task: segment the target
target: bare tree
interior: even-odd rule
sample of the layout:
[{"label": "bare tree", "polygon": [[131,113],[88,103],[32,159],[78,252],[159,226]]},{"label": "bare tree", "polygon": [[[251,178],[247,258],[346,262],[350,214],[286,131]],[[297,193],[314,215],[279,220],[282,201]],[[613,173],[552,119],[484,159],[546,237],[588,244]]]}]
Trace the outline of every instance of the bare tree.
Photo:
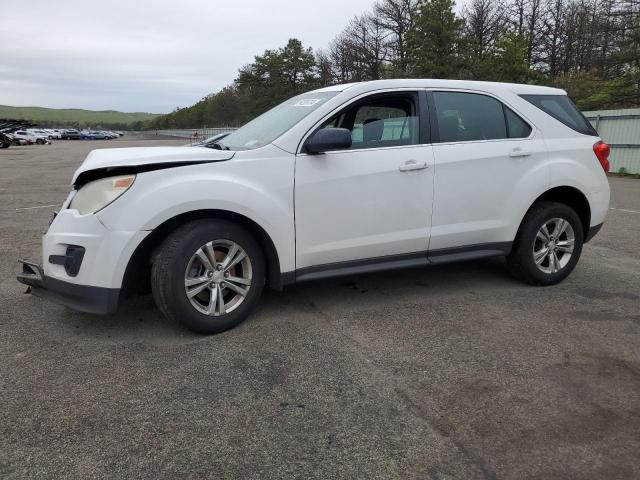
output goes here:
[{"label": "bare tree", "polygon": [[413,26],[414,18],[419,8],[420,0],[382,0],[375,3],[373,12],[376,20],[381,27],[390,33],[388,37],[388,49],[389,61],[393,64],[393,74],[407,74],[406,58],[407,54],[406,36]]},{"label": "bare tree", "polygon": [[373,15],[365,14],[351,20],[348,26],[341,35],[332,42],[330,49],[330,56],[336,71],[336,77],[343,81],[359,81],[380,79],[384,70],[384,65],[387,60],[388,42],[389,32],[385,30]]},{"label": "bare tree", "polygon": [[517,34],[526,40],[527,44],[527,48],[526,57],[529,64],[533,64],[534,54],[538,52],[540,47],[540,41],[542,36],[540,27],[542,15],[543,0],[513,0],[509,6],[511,21],[515,26]]},{"label": "bare tree", "polygon": [[462,17],[465,22],[465,34],[470,44],[471,49],[474,55],[477,59],[482,60],[489,51],[492,45],[500,35],[506,26],[508,19],[504,3],[502,1],[482,0],[473,0],[465,6],[462,13]]},{"label": "bare tree", "polygon": [[316,67],[318,80],[318,84],[322,87],[326,87],[335,83],[333,68],[331,60],[329,53],[323,50],[317,50],[315,55],[316,59]]},{"label": "bare tree", "polygon": [[566,19],[565,10],[566,0],[548,0],[545,6],[542,22],[542,35],[541,50],[539,58],[540,67],[544,72],[554,76],[558,75],[561,70],[561,49],[566,37]]}]

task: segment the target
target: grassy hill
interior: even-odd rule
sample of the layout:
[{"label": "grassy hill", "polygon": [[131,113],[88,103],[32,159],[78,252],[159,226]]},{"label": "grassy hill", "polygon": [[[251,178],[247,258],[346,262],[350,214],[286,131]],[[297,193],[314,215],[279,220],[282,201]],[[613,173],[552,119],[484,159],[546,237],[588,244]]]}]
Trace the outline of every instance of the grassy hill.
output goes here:
[{"label": "grassy hill", "polygon": [[30,120],[43,126],[66,126],[70,125],[83,126],[117,126],[124,128],[138,122],[144,122],[153,119],[161,115],[139,112],[131,113],[127,113],[115,111],[95,111],[79,109],[53,109],[38,107],[20,107],[4,106],[0,105],[0,118],[22,119]]}]

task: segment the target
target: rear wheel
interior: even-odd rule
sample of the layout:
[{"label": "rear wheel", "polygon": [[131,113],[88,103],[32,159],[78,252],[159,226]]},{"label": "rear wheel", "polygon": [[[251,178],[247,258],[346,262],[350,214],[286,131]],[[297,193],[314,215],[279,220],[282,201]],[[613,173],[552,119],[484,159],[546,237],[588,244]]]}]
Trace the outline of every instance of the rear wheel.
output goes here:
[{"label": "rear wheel", "polygon": [[240,226],[224,220],[198,220],[185,225],[171,234],[160,248],[153,261],[151,276],[152,291],[156,304],[164,316],[174,321],[180,321],[191,330],[201,333],[219,333],[235,327],[245,319],[258,303],[265,283],[265,269],[263,256],[260,248],[250,233]]},{"label": "rear wheel", "polygon": [[527,213],[519,231],[511,253],[507,258],[507,263],[509,270],[513,276],[529,284],[546,286],[557,284],[566,278],[574,269],[581,255],[583,244],[583,227],[580,219],[574,210],[563,204],[551,202],[539,202]]}]

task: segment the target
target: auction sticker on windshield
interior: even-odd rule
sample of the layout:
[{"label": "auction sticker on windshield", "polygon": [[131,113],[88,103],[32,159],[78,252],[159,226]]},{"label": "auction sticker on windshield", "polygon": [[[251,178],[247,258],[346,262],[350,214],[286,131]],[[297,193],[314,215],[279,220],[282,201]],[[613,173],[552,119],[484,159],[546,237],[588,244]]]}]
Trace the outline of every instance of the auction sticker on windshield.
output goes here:
[{"label": "auction sticker on windshield", "polygon": [[292,106],[301,107],[309,107],[313,106],[322,101],[321,99],[301,99]]}]

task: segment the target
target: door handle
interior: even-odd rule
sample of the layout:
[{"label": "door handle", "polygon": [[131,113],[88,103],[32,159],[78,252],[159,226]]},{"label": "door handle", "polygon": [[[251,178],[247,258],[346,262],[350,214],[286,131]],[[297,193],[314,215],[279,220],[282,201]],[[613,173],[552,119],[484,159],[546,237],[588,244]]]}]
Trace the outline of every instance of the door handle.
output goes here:
[{"label": "door handle", "polygon": [[428,168],[428,166],[427,162],[424,162],[420,163],[415,160],[409,160],[399,166],[399,171],[401,172],[405,172],[423,170]]},{"label": "door handle", "polygon": [[508,155],[512,158],[516,158],[527,157],[531,156],[531,152],[530,152],[519,147],[515,147]]}]

